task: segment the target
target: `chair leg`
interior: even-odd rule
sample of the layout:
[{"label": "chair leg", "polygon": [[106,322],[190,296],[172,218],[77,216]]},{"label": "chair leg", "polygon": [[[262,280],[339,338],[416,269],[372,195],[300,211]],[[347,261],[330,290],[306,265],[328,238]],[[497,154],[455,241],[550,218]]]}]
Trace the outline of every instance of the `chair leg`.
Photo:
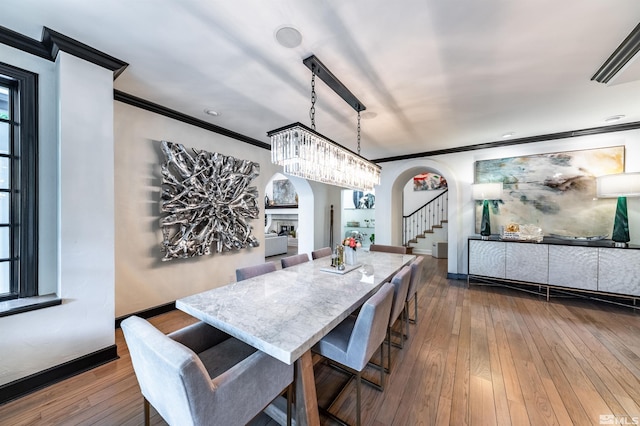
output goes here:
[{"label": "chair leg", "polygon": [[409,313],[408,315],[409,309],[409,301],[405,301],[405,306],[404,310],[405,316],[404,315],[406,330],[406,335],[403,337],[408,340],[409,336]]},{"label": "chair leg", "polygon": [[414,312],[415,310],[414,317],[414,323],[416,323],[417,325],[418,319],[418,312],[417,297],[417,293],[418,292],[414,293]]},{"label": "chair leg", "polygon": [[385,370],[386,372],[390,374],[391,370],[391,325],[389,325],[387,331],[388,355],[388,359],[387,366]]},{"label": "chair leg", "polygon": [[292,424],[292,401],[293,387],[293,383],[288,386],[287,391],[287,426],[291,426]]},{"label": "chair leg", "polygon": [[385,380],[384,365],[383,367],[384,359],[384,344],[380,344],[380,359],[381,365],[379,366],[380,376],[380,390],[382,391],[384,390]]},{"label": "chair leg", "polygon": [[150,405],[149,401],[145,398],[143,396],[144,402],[144,422],[145,426],[150,426]]},{"label": "chair leg", "polygon": [[398,343],[394,341],[390,340],[392,345],[398,348],[403,349],[404,339],[405,341],[404,334],[404,323],[405,319],[404,314],[404,309],[400,314],[399,318],[396,322],[400,322],[400,331],[396,332],[393,328],[394,325],[395,327],[395,321],[394,324],[390,326],[390,330],[391,336],[395,335],[399,335],[400,339]]},{"label": "chair leg", "polygon": [[357,404],[357,423],[356,421],[357,426],[361,426],[361,388],[360,390],[361,384],[361,372],[357,372],[356,375],[356,382]]}]

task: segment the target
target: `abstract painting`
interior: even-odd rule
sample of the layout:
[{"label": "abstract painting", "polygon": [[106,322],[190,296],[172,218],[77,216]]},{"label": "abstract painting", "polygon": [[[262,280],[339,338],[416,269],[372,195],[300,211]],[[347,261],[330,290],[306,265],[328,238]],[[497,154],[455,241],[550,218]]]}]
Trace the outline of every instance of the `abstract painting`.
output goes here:
[{"label": "abstract painting", "polygon": [[[545,235],[554,234],[572,237],[605,236],[612,233],[616,199],[595,199],[595,184],[597,176],[624,172],[624,146],[611,147],[478,161],[475,164],[475,183],[503,182],[504,189],[502,199],[490,201],[491,224],[493,233],[498,233],[501,226],[506,226],[510,223],[531,224],[541,227]],[[476,233],[479,233],[482,205],[480,201],[476,203]]]},{"label": "abstract painting", "polygon": [[230,156],[193,149],[193,154],[187,151],[183,145],[162,140],[161,147],[166,159],[162,166],[162,190],[160,204],[161,217],[160,224],[163,234],[162,250],[164,254],[163,261],[205,255],[209,255],[212,248],[219,252],[259,246],[259,241],[251,235],[252,227],[248,220],[259,218],[259,210],[257,202],[258,192],[257,187],[248,185],[259,175],[259,164],[246,160],[239,160]]},{"label": "abstract painting", "polygon": [[297,193],[294,186],[289,179],[281,179],[273,181],[273,197],[274,205],[297,205]]},{"label": "abstract painting", "polygon": [[438,190],[447,189],[447,183],[445,179],[441,175],[433,173],[424,173],[414,176],[413,181],[413,191]]}]

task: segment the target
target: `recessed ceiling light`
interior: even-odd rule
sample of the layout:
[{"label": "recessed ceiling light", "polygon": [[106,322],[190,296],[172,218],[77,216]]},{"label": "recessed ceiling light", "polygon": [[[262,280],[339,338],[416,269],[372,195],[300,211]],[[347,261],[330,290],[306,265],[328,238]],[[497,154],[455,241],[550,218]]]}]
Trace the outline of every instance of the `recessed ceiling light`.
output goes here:
[{"label": "recessed ceiling light", "polygon": [[504,139],[513,137],[515,134],[515,132],[507,132],[502,135],[502,139],[503,137]]},{"label": "recessed ceiling light", "polygon": [[216,117],[221,115],[220,113],[212,109],[205,109],[204,112],[205,114]]},{"label": "recessed ceiling light", "polygon": [[293,48],[298,47],[301,43],[302,39],[302,35],[298,30],[293,27],[289,26],[283,26],[276,30],[275,37],[279,44],[287,48]]},{"label": "recessed ceiling light", "polygon": [[624,118],[626,116],[624,115],[614,115],[605,119],[605,122],[608,123],[612,123],[620,120]]}]

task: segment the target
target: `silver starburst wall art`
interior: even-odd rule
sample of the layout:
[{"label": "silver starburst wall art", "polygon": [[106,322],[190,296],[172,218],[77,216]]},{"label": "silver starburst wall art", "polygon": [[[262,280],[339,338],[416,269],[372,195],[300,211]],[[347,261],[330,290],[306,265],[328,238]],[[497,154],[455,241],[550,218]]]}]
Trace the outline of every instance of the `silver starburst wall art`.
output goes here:
[{"label": "silver starburst wall art", "polygon": [[162,189],[160,205],[161,216],[160,223],[163,235],[162,250],[164,252],[163,261],[211,254],[212,250],[220,252],[259,246],[259,241],[251,234],[252,228],[248,221],[259,218],[258,195],[257,187],[248,185],[259,175],[259,163],[239,159],[230,156],[193,149],[193,154],[186,150],[183,145],[162,140],[162,150],[165,156],[165,161],[162,165]]}]

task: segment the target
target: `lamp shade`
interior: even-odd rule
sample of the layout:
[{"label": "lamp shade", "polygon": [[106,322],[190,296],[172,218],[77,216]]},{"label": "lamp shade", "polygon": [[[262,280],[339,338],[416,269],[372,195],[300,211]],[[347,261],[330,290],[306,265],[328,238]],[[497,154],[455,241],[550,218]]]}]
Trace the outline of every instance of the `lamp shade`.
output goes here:
[{"label": "lamp shade", "polygon": [[614,174],[597,177],[596,182],[596,192],[598,198],[615,198],[623,196],[624,197],[636,197],[640,196],[640,173],[622,173],[618,174]]},{"label": "lamp shade", "polygon": [[484,183],[472,184],[472,194],[474,200],[497,200],[502,198],[503,186],[502,181],[497,183]]}]

